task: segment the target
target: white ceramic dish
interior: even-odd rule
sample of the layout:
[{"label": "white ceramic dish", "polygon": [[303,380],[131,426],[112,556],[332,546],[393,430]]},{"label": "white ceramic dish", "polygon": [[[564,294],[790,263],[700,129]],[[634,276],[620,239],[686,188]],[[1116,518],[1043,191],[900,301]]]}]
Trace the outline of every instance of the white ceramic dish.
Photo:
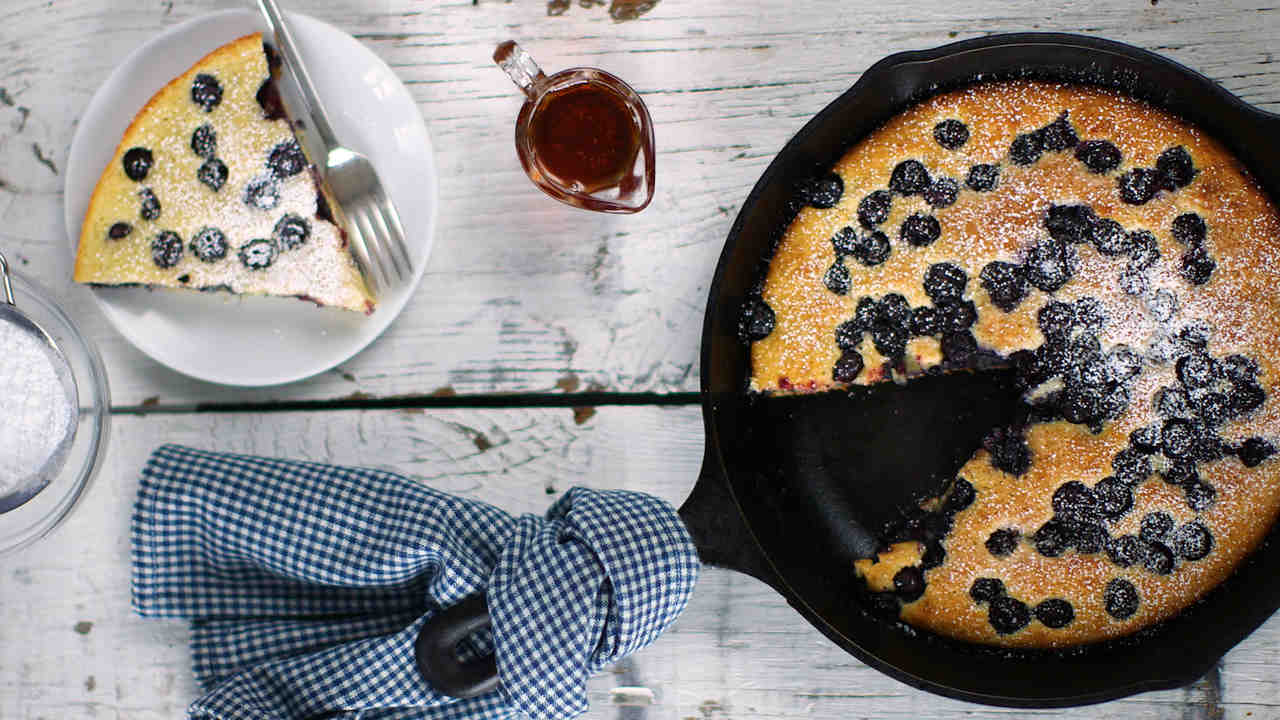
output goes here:
[{"label": "white ceramic dish", "polygon": [[[237,386],[261,386],[291,382],[319,373],[343,362],[372,342],[398,316],[420,280],[433,242],[437,205],[437,178],[430,138],[421,114],[405,87],[381,59],[351,36],[327,24],[295,13],[288,16],[298,45],[341,141],[370,158],[395,202],[405,228],[414,268],[412,281],[381,295],[376,311],[370,316],[315,306],[302,300],[139,288],[99,288],[92,293],[111,324],[144,353],[179,372],[203,380]],[[67,162],[65,218],[71,249],[76,250],[81,222],[98,178],[135,113],[161,88],[206,54],[237,37],[266,29],[257,13],[233,10],[202,16],[174,26],[138,48],[121,63],[94,96],[80,120]]]}]

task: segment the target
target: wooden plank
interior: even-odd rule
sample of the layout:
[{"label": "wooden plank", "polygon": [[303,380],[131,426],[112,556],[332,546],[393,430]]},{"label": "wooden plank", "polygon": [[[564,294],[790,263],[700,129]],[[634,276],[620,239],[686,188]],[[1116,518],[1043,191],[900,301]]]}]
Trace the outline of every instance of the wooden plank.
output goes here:
[{"label": "wooden plank", "polygon": [[[139,619],[129,612],[127,529],[138,469],[158,442],[177,442],[199,447],[390,468],[415,476],[445,491],[490,502],[514,513],[542,513],[556,495],[573,485],[640,490],[680,503],[697,474],[702,453],[699,413],[693,408],[602,408],[579,424],[569,409],[117,416],[107,463],[83,504],[64,527],[23,554],[0,560],[0,597],[6,622],[0,624],[0,718],[155,720],[176,718],[196,694],[186,652],[187,631],[182,623]],[[1151,693],[1083,709],[1030,711],[987,708],[916,691],[867,667],[828,642],[769,588],[747,576],[708,568],[687,611],[657,643],[590,680],[591,719],[706,720],[801,717],[832,720],[854,717],[952,719],[971,717],[1026,717],[1116,719],[1276,717],[1280,694],[1275,674],[1280,620],[1274,619],[1225,657],[1220,671],[1185,689]]]},{"label": "wooden plank", "polygon": [[[639,21],[612,23],[604,9],[573,6],[560,17],[548,17],[544,2],[442,2],[317,0],[293,5],[355,34],[394,67],[419,102],[437,148],[442,203],[437,242],[421,290],[387,334],[358,357],[309,381],[266,390],[236,391],[192,381],[151,362],[108,326],[83,288],[71,287],[62,215],[62,173],[75,124],[91,95],[128,51],[171,24],[225,5],[215,0],[139,4],[123,0],[53,3],[13,0],[0,11],[6,50],[0,64],[0,244],[26,271],[52,288],[106,356],[117,406],[237,400],[309,399],[460,393],[542,392],[568,386],[659,393],[696,390],[699,333],[710,278],[724,238],[742,201],[775,152],[808,118],[852,83],[865,68],[886,54],[996,32],[1023,30],[1083,31],[1154,49],[1217,79],[1249,102],[1271,110],[1280,107],[1280,64],[1273,62],[1280,12],[1265,1],[1049,4],[1030,1],[965,0],[885,6],[871,0],[802,0],[786,3],[752,3],[735,0],[663,0]],[[520,39],[548,70],[589,63],[617,72],[643,92],[657,125],[659,181],[654,205],[635,217],[614,217],[576,211],[543,197],[521,173],[510,140],[520,96],[488,58],[496,42],[509,37]]]}]

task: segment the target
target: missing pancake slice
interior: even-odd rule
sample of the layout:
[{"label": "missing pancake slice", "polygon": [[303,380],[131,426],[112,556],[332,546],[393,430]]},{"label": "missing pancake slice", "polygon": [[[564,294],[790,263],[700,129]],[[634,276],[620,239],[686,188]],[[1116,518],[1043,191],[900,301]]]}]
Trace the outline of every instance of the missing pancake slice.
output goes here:
[{"label": "missing pancake slice", "polygon": [[774,251],[761,292],[745,304],[740,328],[750,342],[754,392],[801,395],[1001,362],[1015,368],[1027,407],[1027,422],[992,430],[944,492],[885,532],[885,551],[854,568],[877,600],[910,624],[966,641],[1012,647],[1065,647],[1127,635],[1179,613],[1226,578],[1264,537],[1280,511],[1280,406],[1270,396],[1278,372],[1275,318],[1280,317],[1280,212],[1239,163],[1222,145],[1165,112],[1108,89],[1032,82],[984,83],[933,97],[897,115],[849,150],[827,174],[799,186],[801,208]]},{"label": "missing pancake slice", "polygon": [[136,115],[97,184],[82,225],[74,276],[77,282],[99,285],[135,285],[302,298],[323,305],[369,314],[376,304],[349,250],[343,231],[335,225],[312,170],[279,104],[269,59],[260,34],[249,35],[216,49],[155,94]]}]

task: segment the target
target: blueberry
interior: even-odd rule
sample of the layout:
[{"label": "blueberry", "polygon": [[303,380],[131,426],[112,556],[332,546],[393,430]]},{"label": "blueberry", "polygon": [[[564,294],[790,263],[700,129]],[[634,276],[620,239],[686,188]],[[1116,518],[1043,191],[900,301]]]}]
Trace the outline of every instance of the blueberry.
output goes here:
[{"label": "blueberry", "polygon": [[1206,352],[1195,352],[1179,358],[1175,364],[1176,374],[1180,382],[1188,389],[1194,389],[1206,387],[1215,381],[1220,374],[1217,364]]},{"label": "blueberry", "polygon": [[1049,208],[1043,223],[1051,236],[1061,242],[1082,243],[1090,241],[1090,232],[1093,225],[1098,222],[1098,217],[1091,207],[1084,205],[1054,205]]},{"label": "blueberry", "polygon": [[871,298],[867,297],[859,298],[852,321],[859,328],[865,331],[870,331],[875,325],[879,316],[879,304]]},{"label": "blueberry", "polygon": [[834,334],[837,347],[843,351],[848,352],[856,350],[861,344],[863,337],[863,328],[859,327],[856,322],[850,320],[842,323],[836,327]]},{"label": "blueberry", "polygon": [[133,229],[131,224],[120,221],[112,224],[109,228],[107,234],[110,239],[116,240],[121,239],[129,235]]},{"label": "blueberry", "polygon": [[1110,535],[1100,523],[1091,521],[1074,524],[1072,528],[1075,536],[1074,544],[1077,552],[1081,554],[1093,554],[1104,551],[1110,542]]},{"label": "blueberry", "polygon": [[969,595],[978,604],[989,602],[1004,595],[1005,589],[1002,581],[997,578],[980,577],[975,579],[970,588]]},{"label": "blueberry", "polygon": [[1077,252],[1071,245],[1057,241],[1049,240],[1039,242],[1030,249],[1024,264],[1024,271],[1030,284],[1045,292],[1053,292],[1062,288],[1074,275],[1078,260]]},{"label": "blueberry", "polygon": [[978,316],[975,304],[971,301],[962,301],[952,297],[936,298],[939,321],[943,332],[964,332],[975,324]]},{"label": "blueberry", "polygon": [[192,135],[190,146],[192,150],[197,156],[208,159],[215,157],[217,144],[215,131],[211,124],[204,124],[195,129]]},{"label": "blueberry", "polygon": [[1243,355],[1234,354],[1222,359],[1221,368],[1233,382],[1250,381],[1260,373],[1260,369],[1253,360]]},{"label": "blueberry", "polygon": [[1199,522],[1190,522],[1176,529],[1170,540],[1172,549],[1183,559],[1193,561],[1202,559],[1208,555],[1213,546],[1213,537],[1207,528]]},{"label": "blueberry", "polygon": [[948,150],[955,150],[963,146],[969,138],[970,134],[966,125],[958,119],[947,119],[937,124],[932,132],[937,143]]},{"label": "blueberry", "polygon": [[246,185],[243,196],[243,201],[249,206],[263,210],[273,209],[280,201],[280,190],[278,181],[270,175],[266,175],[253,179]]},{"label": "blueberry", "polygon": [[207,160],[201,165],[197,171],[197,178],[200,182],[216,192],[220,190],[227,180],[229,172],[227,167],[223,161],[217,158],[212,158]]},{"label": "blueberry", "polygon": [[1216,262],[1201,245],[1192,249],[1183,254],[1181,261],[1180,274],[1189,283],[1197,286],[1207,284],[1216,268]]},{"label": "blueberry", "polygon": [[1041,133],[1024,133],[1017,136],[1012,143],[1010,149],[1010,157],[1014,164],[1021,165],[1031,165],[1040,157],[1044,150],[1043,139]]},{"label": "blueberry", "polygon": [[153,164],[153,155],[149,149],[142,147],[133,147],[124,153],[122,160],[123,169],[127,177],[136,182],[144,180]]},{"label": "blueberry", "polygon": [[1122,292],[1131,296],[1140,296],[1145,294],[1148,288],[1149,283],[1145,275],[1133,271],[1127,270],[1119,276],[1119,287]]},{"label": "blueberry", "polygon": [[906,566],[894,573],[893,582],[895,591],[904,602],[910,602],[919,598],[925,590],[925,584],[923,574],[920,568],[912,566]]},{"label": "blueberry", "polygon": [[1094,223],[1088,228],[1089,239],[1101,255],[1112,257],[1129,253],[1131,248],[1129,235],[1118,222],[1110,219],[1103,218]]},{"label": "blueberry", "polygon": [[907,329],[910,323],[911,315],[911,307],[905,297],[897,293],[891,293],[884,296],[877,307],[879,321],[891,324],[895,326]]},{"label": "blueberry", "polygon": [[1139,598],[1136,588],[1128,580],[1117,578],[1110,581],[1104,589],[1103,602],[1106,612],[1113,617],[1121,620],[1131,617],[1137,610],[1139,606]]},{"label": "blueberry", "polygon": [[1145,454],[1154,454],[1159,448],[1161,437],[1161,429],[1155,425],[1151,425],[1136,429],[1131,432],[1129,440],[1131,447]]},{"label": "blueberry", "polygon": [[1183,486],[1185,493],[1188,507],[1198,512],[1206,509],[1212,505],[1216,497],[1216,491],[1214,487],[1197,479],[1189,482]]},{"label": "blueberry", "polygon": [[954,204],[958,196],[959,184],[956,180],[949,178],[938,178],[923,194],[924,199],[932,208],[945,208]]},{"label": "blueberry", "polygon": [[981,285],[987,292],[993,304],[1006,313],[1013,311],[1027,294],[1027,282],[1021,266],[1001,261],[993,261],[984,267],[980,274]]},{"label": "blueberry", "polygon": [[1129,234],[1129,251],[1130,259],[1127,266],[1130,271],[1137,272],[1148,269],[1159,260],[1160,254],[1156,237],[1151,232],[1144,231],[1135,231]]},{"label": "blueberry", "polygon": [[923,164],[917,160],[910,159],[901,162],[893,169],[889,183],[889,189],[905,196],[920,194],[930,187],[932,181],[927,170]]},{"label": "blueberry", "polygon": [[255,95],[255,99],[262,109],[264,118],[268,120],[285,119],[285,113],[278,89],[269,76],[260,85]]},{"label": "blueberry", "polygon": [[1161,288],[1156,291],[1148,304],[1148,308],[1153,316],[1158,322],[1167,323],[1173,319],[1178,310],[1178,302],[1176,296],[1168,290]]},{"label": "blueberry", "polygon": [[916,307],[912,312],[911,327],[912,334],[918,336],[934,336],[941,333],[941,321],[936,308],[929,306]]},{"label": "blueberry", "polygon": [[1100,301],[1090,296],[1084,296],[1074,301],[1076,324],[1090,332],[1099,332],[1106,323],[1108,318]]},{"label": "blueberry", "polygon": [[905,352],[907,342],[909,338],[909,330],[904,326],[879,321],[872,329],[872,340],[877,350],[885,357],[895,361],[901,358]]},{"label": "blueberry", "polygon": [[169,268],[174,266],[181,260],[183,251],[181,238],[174,232],[165,230],[158,233],[153,239],[151,245],[151,257],[156,265],[161,268]]},{"label": "blueberry", "polygon": [[1146,544],[1136,535],[1125,535],[1112,539],[1107,548],[1107,553],[1112,563],[1122,568],[1129,567],[1143,559],[1146,553]]},{"label": "blueberry", "polygon": [[1000,171],[999,166],[991,164],[978,164],[971,167],[966,178],[966,184],[970,189],[981,192],[993,190],[997,185]]},{"label": "blueberry", "polygon": [[1196,173],[1191,156],[1187,149],[1181,145],[1165,150],[1158,158],[1156,164],[1156,171],[1159,175],[1161,186],[1166,189],[1173,190],[1184,187],[1190,184]]},{"label": "blueberry", "polygon": [[1196,439],[1195,431],[1191,424],[1185,420],[1176,418],[1165,421],[1162,431],[1162,450],[1167,457],[1176,459],[1186,457],[1190,454]]},{"label": "blueberry", "polygon": [[273,231],[273,237],[283,250],[295,249],[305,243],[310,234],[310,226],[307,220],[296,214],[290,213],[283,216],[275,225]]},{"label": "blueberry", "polygon": [[871,229],[881,224],[887,220],[892,202],[892,195],[886,190],[876,190],[864,197],[858,204],[857,214],[860,224],[867,229]]},{"label": "blueberry", "polygon": [[1161,471],[1161,475],[1166,483],[1176,486],[1185,486],[1193,482],[1199,482],[1199,476],[1194,461],[1190,460],[1179,460],[1170,463]]},{"label": "blueberry", "polygon": [[1174,521],[1171,515],[1162,511],[1145,514],[1141,521],[1140,538],[1149,543],[1163,540],[1169,532],[1173,529]]},{"label": "blueberry", "polygon": [[891,253],[891,247],[887,236],[882,231],[873,231],[862,236],[855,247],[853,255],[864,265],[873,266],[883,263]]},{"label": "blueberry", "polygon": [[[842,178],[833,172],[821,177],[808,178],[800,183],[798,190],[799,199],[805,204],[820,209],[832,208],[838,203],[843,194],[844,187]],[[283,177],[295,174],[305,168],[306,160],[296,142],[292,142],[292,148],[285,148],[285,144],[278,145],[271,153],[270,166]],[[280,153],[281,167],[277,167],[276,161],[278,152]]]},{"label": "blueberry", "polygon": [[1266,393],[1256,381],[1249,380],[1235,383],[1229,395],[1232,412],[1237,415],[1249,412],[1261,406],[1265,401]]},{"label": "blueberry", "polygon": [[761,340],[769,336],[775,327],[775,314],[771,307],[759,296],[751,296],[744,302],[741,311],[738,328],[740,338],[748,342]]},{"label": "blueberry", "polygon": [[1034,609],[1034,616],[1044,625],[1052,629],[1060,629],[1070,624],[1074,619],[1074,609],[1070,602],[1060,599],[1053,598],[1042,601]]},{"label": "blueberry", "polygon": [[[267,166],[277,177],[282,178],[290,177],[303,171],[307,166],[307,160],[295,138],[276,145],[270,152],[267,162]],[[810,203],[817,207],[829,207],[836,203],[818,205],[818,198],[810,197]],[[826,195],[820,195],[824,202],[828,199]],[[838,176],[832,175],[835,179],[838,184]],[[835,197],[839,199],[839,191]],[[839,186],[841,192],[843,186]]]},{"label": "blueberry", "polygon": [[1104,174],[1117,168],[1122,160],[1121,154],[1118,148],[1110,142],[1105,140],[1090,140],[1079,143],[1075,151],[1075,158],[1081,162],[1092,172],[1098,174]]},{"label": "blueberry", "polygon": [[1196,462],[1205,463],[1217,460],[1229,454],[1234,454],[1234,449],[1209,429],[1201,428],[1192,449],[1191,459]]},{"label": "blueberry", "polygon": [[156,220],[161,214],[161,205],[157,197],[151,189],[144,187],[137,192],[140,199],[140,216],[142,220],[152,221]]},{"label": "blueberry", "polygon": [[1219,425],[1229,419],[1232,413],[1230,398],[1226,394],[1219,392],[1208,392],[1195,401],[1197,414],[1206,426],[1213,427]]},{"label": "blueberry", "polygon": [[1119,481],[1114,477],[1107,477],[1095,484],[1094,493],[1098,500],[1098,509],[1103,516],[1110,519],[1115,519],[1123,516],[1132,508],[1134,500],[1131,488]]},{"label": "blueberry", "polygon": [[1237,453],[1244,467],[1255,467],[1276,453],[1276,447],[1268,441],[1260,437],[1251,437],[1242,442]]},{"label": "blueberry", "polygon": [[823,276],[823,284],[830,291],[838,295],[845,295],[849,292],[851,285],[851,278],[848,270],[845,268],[841,259],[838,258],[829,268]]},{"label": "blueberry", "polygon": [[944,549],[938,540],[932,540],[926,543],[924,552],[921,557],[921,568],[925,570],[931,569],[940,565],[945,559],[946,554]]},{"label": "blueberry", "polygon": [[212,111],[222,100],[223,90],[217,79],[212,75],[201,73],[194,78],[191,90],[191,100],[206,112]]},{"label": "blueberry", "polygon": [[1164,575],[1172,572],[1175,563],[1173,552],[1163,543],[1149,541],[1146,545],[1146,551],[1142,561],[1144,569],[1154,574]]},{"label": "blueberry", "polygon": [[1105,357],[1103,361],[1104,372],[1107,381],[1113,383],[1125,383],[1140,373],[1143,358],[1126,345],[1121,344],[1112,348]]},{"label": "blueberry", "polygon": [[956,365],[965,365],[977,351],[978,347],[976,339],[971,332],[966,331],[944,333],[941,339],[940,347],[946,361]]},{"label": "blueberry", "polygon": [[190,243],[190,248],[194,255],[204,262],[211,263],[224,258],[227,254],[229,246],[224,233],[214,227],[202,227],[193,237]]},{"label": "blueberry", "polygon": [[1184,344],[1191,348],[1202,349],[1206,348],[1212,333],[1210,326],[1204,320],[1193,320],[1181,329],[1178,333],[1178,339]]},{"label": "blueberry", "polygon": [[856,231],[850,226],[844,226],[834,234],[831,240],[834,249],[837,256],[841,256],[850,255],[854,253],[857,246],[858,238]]},{"label": "blueberry", "polygon": [[924,247],[930,245],[938,239],[941,231],[939,222],[934,216],[920,213],[915,213],[904,220],[901,226],[899,235],[900,239],[916,247]]},{"label": "blueberry", "polygon": [[1135,168],[1119,176],[1117,184],[1121,200],[1127,204],[1136,205],[1141,205],[1151,200],[1159,189],[1159,176],[1155,171],[1144,168]]},{"label": "blueberry", "polygon": [[1120,482],[1131,487],[1139,484],[1147,479],[1152,472],[1152,466],[1149,457],[1136,450],[1129,447],[1117,453],[1113,459],[1112,464],[1116,479]]},{"label": "blueberry", "polygon": [[926,293],[936,304],[946,298],[957,299],[963,295],[968,279],[963,269],[951,263],[944,262],[931,265],[927,270],[923,279],[923,286]]},{"label": "blueberry", "polygon": [[1159,390],[1155,398],[1157,410],[1162,415],[1168,417],[1179,417],[1191,414],[1190,402],[1185,392],[1179,388],[1171,387],[1164,387]]},{"label": "blueberry", "polygon": [[1106,417],[1107,411],[1103,389],[1083,386],[1070,386],[1059,396],[1059,411],[1065,420],[1072,423],[1088,425],[1092,426]]},{"label": "blueberry", "polygon": [[957,477],[953,483],[949,493],[943,502],[941,510],[946,516],[952,516],[970,506],[976,497],[976,490],[972,484],[962,477]]},{"label": "blueberry", "polygon": [[273,241],[265,239],[254,239],[242,246],[237,253],[243,265],[252,270],[258,270],[267,268],[273,263],[278,254],[278,248]]},{"label": "blueberry", "polygon": [[1075,323],[1075,315],[1076,309],[1073,304],[1057,301],[1051,301],[1042,307],[1038,312],[1037,317],[1038,326],[1045,338],[1053,338],[1064,340],[1070,333]]},{"label": "blueberry", "polygon": [[1190,247],[1197,247],[1202,245],[1207,235],[1207,225],[1201,216],[1193,212],[1182,214],[1175,218],[1171,227],[1171,233],[1174,240]]},{"label": "blueberry", "polygon": [[998,469],[1016,476],[1021,475],[1029,469],[1031,462],[1031,452],[1021,433],[1012,429],[997,428],[984,439],[983,446],[990,453],[992,465]]},{"label": "blueberry", "polygon": [[862,371],[864,366],[862,356],[856,351],[845,351],[834,365],[832,377],[835,382],[848,383],[854,382]]},{"label": "blueberry", "polygon": [[991,555],[998,557],[1005,557],[1011,555],[1016,548],[1020,538],[1020,534],[1018,530],[1005,528],[993,531],[985,542],[985,547]]},{"label": "blueberry", "polygon": [[1086,521],[1094,519],[1098,513],[1098,499],[1094,491],[1081,482],[1077,481],[1070,481],[1059,486],[1055,491],[1052,497],[1052,506],[1056,514],[1065,519],[1073,521]]},{"label": "blueberry", "polygon": [[988,612],[988,620],[993,629],[999,634],[1003,635],[1015,632],[1026,626],[1030,621],[1030,612],[1026,604],[1005,594],[990,601]]},{"label": "blueberry", "polygon": [[1063,112],[1055,121],[1040,130],[1043,136],[1043,143],[1046,150],[1051,151],[1059,151],[1076,146],[1079,141],[1076,132],[1067,119],[1067,113]]}]

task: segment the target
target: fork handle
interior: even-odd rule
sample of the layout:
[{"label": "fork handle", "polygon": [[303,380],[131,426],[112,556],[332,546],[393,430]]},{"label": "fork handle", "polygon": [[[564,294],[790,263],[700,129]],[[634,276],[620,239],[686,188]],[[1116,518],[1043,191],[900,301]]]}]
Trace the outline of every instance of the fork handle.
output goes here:
[{"label": "fork handle", "polygon": [[296,47],[293,37],[276,0],[258,0],[258,4],[266,20],[270,31],[274,37],[277,50],[282,54],[285,64],[291,72],[297,86],[307,114],[318,137],[325,146],[326,151],[337,146],[336,137],[329,123],[322,103]]}]

